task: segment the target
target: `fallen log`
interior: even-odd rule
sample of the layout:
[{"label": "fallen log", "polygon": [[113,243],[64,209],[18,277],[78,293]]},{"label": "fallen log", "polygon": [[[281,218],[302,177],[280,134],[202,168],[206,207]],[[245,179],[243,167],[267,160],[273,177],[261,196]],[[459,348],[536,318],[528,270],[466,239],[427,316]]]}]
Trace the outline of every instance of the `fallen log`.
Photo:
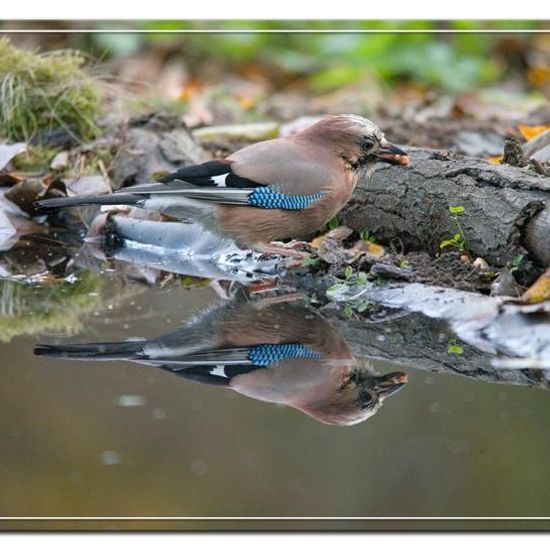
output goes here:
[{"label": "fallen log", "polygon": [[409,167],[383,166],[369,179],[362,179],[351,201],[339,216],[340,222],[354,229],[368,230],[383,242],[400,241],[406,250],[426,250],[434,254],[440,251],[440,244],[460,231],[448,207],[464,207],[459,219],[467,248],[474,257],[478,255],[497,267],[509,265],[518,254],[526,255],[541,267],[550,266],[550,178],[535,173],[529,169],[502,165],[494,165],[482,159],[459,156],[449,153],[428,149],[410,148],[411,161]]}]

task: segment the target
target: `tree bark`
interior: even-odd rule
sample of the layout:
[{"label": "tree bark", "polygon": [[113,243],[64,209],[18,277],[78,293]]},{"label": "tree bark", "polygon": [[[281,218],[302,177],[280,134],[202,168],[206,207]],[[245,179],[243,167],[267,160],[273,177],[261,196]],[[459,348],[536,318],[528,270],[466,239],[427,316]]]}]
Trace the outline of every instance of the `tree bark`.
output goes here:
[{"label": "tree bark", "polygon": [[541,266],[550,266],[550,178],[528,170],[505,165],[494,165],[481,159],[458,156],[429,149],[410,148],[411,164],[407,167],[385,165],[376,171],[370,179],[362,178],[351,201],[339,216],[340,222],[356,230],[367,229],[383,242],[400,239],[407,250],[426,250],[432,253],[439,252],[441,243],[460,231],[448,208],[461,205],[465,209],[458,217],[468,249],[472,255],[482,257],[494,266],[504,266],[519,254],[527,254]]}]

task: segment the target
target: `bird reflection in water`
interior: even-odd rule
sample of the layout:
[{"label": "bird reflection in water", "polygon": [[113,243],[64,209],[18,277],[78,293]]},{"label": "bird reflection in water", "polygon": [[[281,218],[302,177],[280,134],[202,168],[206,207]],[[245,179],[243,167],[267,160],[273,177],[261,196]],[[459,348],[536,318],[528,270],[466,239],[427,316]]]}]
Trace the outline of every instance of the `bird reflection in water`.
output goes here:
[{"label": "bird reflection in water", "polygon": [[288,297],[252,300],[240,296],[234,301],[217,306],[196,317],[179,329],[149,340],[83,344],[37,345],[34,354],[59,358],[90,361],[101,360],[128,360],[159,368],[189,380],[231,389],[240,394],[262,401],[290,406],[325,424],[347,426],[361,423],[374,415],[380,408],[386,398],[394,394],[406,384],[408,378],[404,373],[394,372],[378,376],[369,365],[358,364],[345,340],[323,317],[305,305]]}]

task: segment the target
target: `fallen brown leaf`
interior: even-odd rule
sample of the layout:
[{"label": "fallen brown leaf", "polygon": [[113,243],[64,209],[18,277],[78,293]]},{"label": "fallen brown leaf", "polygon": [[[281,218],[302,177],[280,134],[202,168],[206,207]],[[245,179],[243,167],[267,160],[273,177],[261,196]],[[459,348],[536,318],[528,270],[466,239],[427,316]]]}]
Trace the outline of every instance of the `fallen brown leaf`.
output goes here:
[{"label": "fallen brown leaf", "polygon": [[519,125],[518,128],[521,133],[526,140],[529,141],[534,138],[546,131],[550,129],[550,125],[546,124],[547,125],[539,125],[533,126]]},{"label": "fallen brown leaf", "polygon": [[550,267],[535,281],[521,297],[521,300],[526,303],[533,304],[541,302],[550,299]]}]

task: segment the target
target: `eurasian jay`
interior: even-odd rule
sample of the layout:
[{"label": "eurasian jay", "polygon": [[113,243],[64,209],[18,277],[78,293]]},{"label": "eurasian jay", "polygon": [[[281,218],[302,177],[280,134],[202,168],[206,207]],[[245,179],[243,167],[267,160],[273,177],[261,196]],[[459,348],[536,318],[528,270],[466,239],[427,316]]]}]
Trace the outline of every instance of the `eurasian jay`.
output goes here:
[{"label": "eurasian jay", "polygon": [[257,143],[243,148],[225,158],[183,168],[162,178],[159,183],[136,185],[111,194],[49,199],[38,201],[38,206],[43,209],[96,204],[103,205],[130,205],[156,211],[180,220],[197,221],[209,230],[223,237],[232,239],[240,246],[266,252],[282,252],[266,243],[288,239],[304,239],[310,237],[333,218],[349,200],[362,172],[371,173],[379,161],[402,165],[408,164],[409,158],[404,151],[387,141],[379,127],[365,118],[350,114],[326,117],[293,135]]},{"label": "eurasian jay", "polygon": [[241,299],[202,314],[180,329],[150,340],[87,344],[37,345],[34,350],[35,354],[59,358],[90,360],[127,360],[157,367],[190,380],[229,388],[239,393],[258,400],[290,406],[325,424],[348,426],[365,421],[377,412],[385,399],[404,386],[407,381],[406,374],[395,372],[378,377],[368,366],[359,366],[345,340],[318,314],[302,304],[266,299],[256,302]]}]

